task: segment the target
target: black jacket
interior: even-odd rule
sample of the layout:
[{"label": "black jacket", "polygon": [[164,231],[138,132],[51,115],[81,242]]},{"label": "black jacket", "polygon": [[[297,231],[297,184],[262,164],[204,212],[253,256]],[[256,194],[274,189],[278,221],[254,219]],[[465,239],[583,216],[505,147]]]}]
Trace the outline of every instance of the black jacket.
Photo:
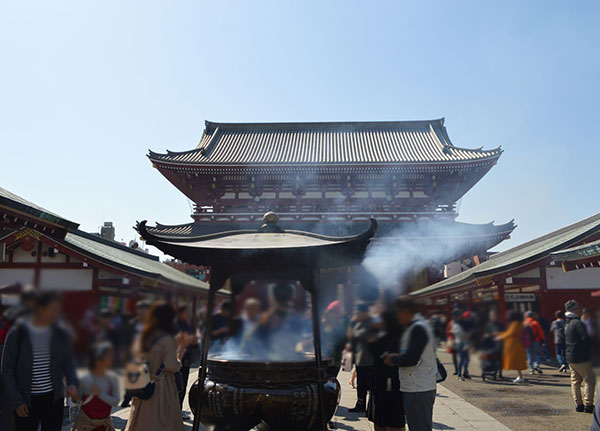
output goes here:
[{"label": "black jacket", "polygon": [[578,316],[572,313],[567,313],[567,319],[565,329],[566,359],[567,363],[581,363],[589,361],[591,358],[591,341],[587,333],[585,325],[583,324]]},{"label": "black jacket", "polygon": [[[4,348],[1,371],[4,400],[11,411],[22,404],[26,404],[30,407],[31,395],[30,390],[31,386],[33,353],[29,333],[25,323],[21,321],[10,330]],[[54,399],[58,400],[64,397],[63,377],[65,377],[68,385],[77,386],[76,364],[70,335],[57,324],[52,327],[50,347],[51,356],[50,369],[54,391]]]}]

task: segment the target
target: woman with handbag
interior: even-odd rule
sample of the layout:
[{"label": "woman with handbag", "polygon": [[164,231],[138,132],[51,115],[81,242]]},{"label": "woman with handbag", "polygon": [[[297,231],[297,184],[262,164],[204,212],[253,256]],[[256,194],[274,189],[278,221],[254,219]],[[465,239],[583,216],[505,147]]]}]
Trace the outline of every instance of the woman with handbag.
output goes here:
[{"label": "woman with handbag", "polygon": [[153,394],[145,400],[134,396],[126,431],[184,431],[178,392],[174,375],[181,367],[180,356],[184,354],[185,348],[176,342],[175,311],[170,304],[160,302],[153,305],[149,312],[144,328],[135,346],[135,355],[148,363],[149,373],[154,384]]}]

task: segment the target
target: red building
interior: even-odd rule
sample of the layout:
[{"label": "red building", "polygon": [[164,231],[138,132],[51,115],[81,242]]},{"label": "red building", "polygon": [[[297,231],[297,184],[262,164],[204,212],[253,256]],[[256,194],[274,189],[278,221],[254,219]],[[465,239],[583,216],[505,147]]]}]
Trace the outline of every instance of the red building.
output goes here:
[{"label": "red building", "polygon": [[[193,302],[207,294],[208,283],[189,276],[159,261],[157,257],[96,235],[79,230],[79,225],[0,188],[0,286],[21,286],[30,285],[40,289],[52,289],[62,293],[68,318],[72,324],[80,329],[88,311],[97,309],[100,305],[109,306],[118,311],[126,307],[125,300],[130,297],[134,300],[142,295],[152,298],[164,297]],[[16,288],[1,290],[3,302],[15,300]]]},{"label": "red building", "polygon": [[[554,262],[561,265],[564,272],[579,270],[585,270],[591,268],[600,268],[600,240],[589,243],[586,243],[582,245],[552,253],[551,256]],[[600,297],[600,278],[597,271],[595,287],[597,289],[592,292],[592,297]]]},{"label": "red building", "polygon": [[[508,237],[515,227],[512,222],[502,225],[485,224],[477,225],[456,222],[457,213],[456,202],[497,163],[502,150],[465,149],[451,144],[443,119],[431,121],[231,124],[208,122],[197,148],[185,152],[150,153],[149,157],[154,167],[195,203],[194,222],[175,226],[157,225],[152,232],[158,235],[194,236],[259,226],[266,211],[277,212],[282,228],[303,230],[334,236],[351,235],[363,231],[370,217],[378,219],[379,227],[375,240],[403,244],[410,243],[417,247],[432,245],[442,251],[431,265],[439,265],[467,256],[482,254]],[[338,272],[331,282],[346,283]],[[430,277],[425,277],[421,284],[426,285]]]}]

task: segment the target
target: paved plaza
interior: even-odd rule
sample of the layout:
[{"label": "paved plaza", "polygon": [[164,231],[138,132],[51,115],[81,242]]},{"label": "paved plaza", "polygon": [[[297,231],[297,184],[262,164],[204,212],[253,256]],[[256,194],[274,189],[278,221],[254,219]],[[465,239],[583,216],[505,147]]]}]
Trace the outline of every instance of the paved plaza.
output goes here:
[{"label": "paved plaza", "polygon": [[[438,384],[438,393],[434,408],[434,430],[462,430],[509,431],[511,430],[486,413],[466,401],[443,386]],[[342,398],[334,421],[338,430],[374,431],[373,424],[362,415],[349,413],[348,409],[354,406],[356,399],[356,392],[351,389],[348,384],[350,373],[340,373],[339,380],[342,385]]]},{"label": "paved plaza", "polygon": [[[434,430],[457,430],[510,431],[510,429],[503,425],[491,416],[466,401],[443,386],[438,384],[438,394],[434,409]],[[336,415],[333,420],[338,430],[373,431],[373,425],[361,414],[348,413],[348,409],[354,406],[356,399],[356,392],[349,387],[350,373],[341,372],[339,378],[342,388],[341,402]],[[113,413],[113,421],[117,430],[124,430],[129,413],[129,408],[117,408]],[[192,419],[185,421],[185,430],[192,430]],[[193,371],[190,376],[190,385],[196,379],[197,371]],[[71,424],[65,424],[63,431],[71,430]],[[187,398],[185,402],[187,407]]]}]

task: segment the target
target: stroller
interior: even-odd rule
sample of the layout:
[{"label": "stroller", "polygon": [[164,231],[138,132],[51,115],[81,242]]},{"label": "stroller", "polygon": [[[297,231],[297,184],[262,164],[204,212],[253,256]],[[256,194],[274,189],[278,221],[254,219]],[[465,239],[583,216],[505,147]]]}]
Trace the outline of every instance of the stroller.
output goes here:
[{"label": "stroller", "polygon": [[491,337],[487,337],[482,340],[480,357],[481,367],[481,372],[482,380],[485,382],[487,378],[492,378],[495,382],[498,378],[500,353],[498,343]]}]

